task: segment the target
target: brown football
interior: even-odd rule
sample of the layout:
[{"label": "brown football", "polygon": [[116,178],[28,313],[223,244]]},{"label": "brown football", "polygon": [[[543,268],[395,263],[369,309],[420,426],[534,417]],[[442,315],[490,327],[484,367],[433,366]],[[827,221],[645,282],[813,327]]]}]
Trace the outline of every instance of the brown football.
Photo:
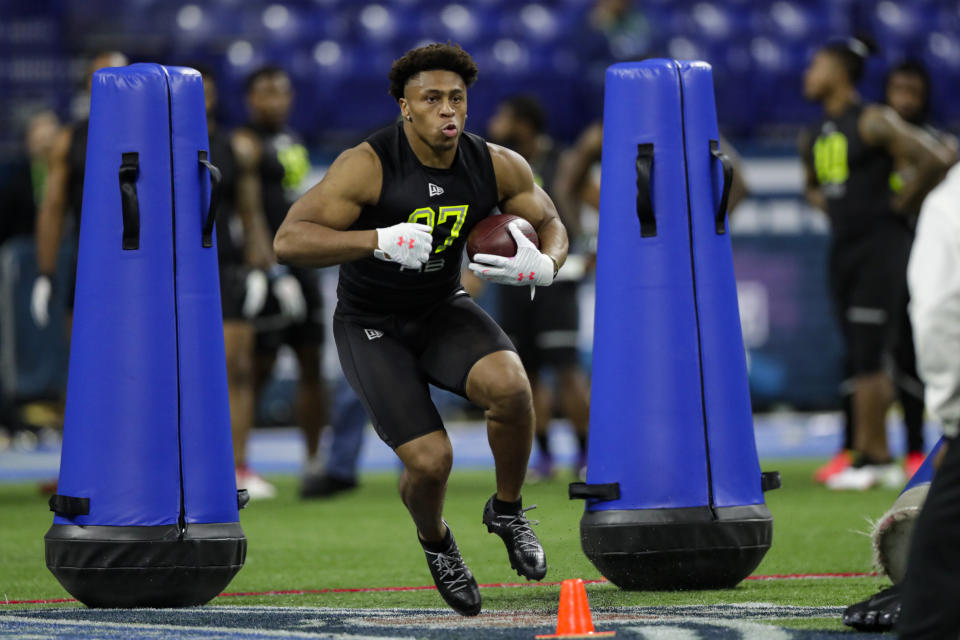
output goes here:
[{"label": "brown football", "polygon": [[515,221],[519,224],[521,232],[536,246],[540,246],[538,235],[530,223],[524,219],[517,216],[506,214],[490,215],[475,225],[467,240],[466,247],[468,256],[472,261],[475,254],[489,254],[507,257],[513,257],[517,251],[517,245],[507,226],[510,222]]}]

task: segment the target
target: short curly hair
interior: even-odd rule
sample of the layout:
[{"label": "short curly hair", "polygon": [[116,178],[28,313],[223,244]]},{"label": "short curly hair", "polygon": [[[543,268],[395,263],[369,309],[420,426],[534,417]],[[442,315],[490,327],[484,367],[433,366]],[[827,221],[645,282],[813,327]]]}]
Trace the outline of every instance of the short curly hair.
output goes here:
[{"label": "short curly hair", "polygon": [[393,63],[389,75],[390,87],[389,91],[391,96],[398,101],[403,97],[404,89],[410,78],[423,71],[436,70],[447,70],[458,74],[463,80],[465,85],[469,87],[477,80],[478,69],[472,57],[457,44],[451,44],[448,40],[447,44],[437,43],[429,44],[409,51]]}]

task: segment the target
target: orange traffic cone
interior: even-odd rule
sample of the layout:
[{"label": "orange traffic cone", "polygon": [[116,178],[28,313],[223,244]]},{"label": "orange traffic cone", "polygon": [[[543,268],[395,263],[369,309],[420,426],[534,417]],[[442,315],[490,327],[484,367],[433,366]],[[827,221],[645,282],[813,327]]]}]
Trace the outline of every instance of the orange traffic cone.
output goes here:
[{"label": "orange traffic cone", "polygon": [[594,630],[588,601],[584,583],[581,578],[562,580],[556,634],[535,635],[536,638],[589,638],[614,636],[616,632],[612,631],[598,632]]}]

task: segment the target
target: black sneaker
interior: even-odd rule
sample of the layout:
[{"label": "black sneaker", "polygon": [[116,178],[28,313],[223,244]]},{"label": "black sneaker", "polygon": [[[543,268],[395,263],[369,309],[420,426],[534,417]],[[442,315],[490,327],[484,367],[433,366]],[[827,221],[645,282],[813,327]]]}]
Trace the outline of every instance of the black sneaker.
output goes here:
[{"label": "black sneaker", "polygon": [[448,526],[448,540],[445,550],[438,552],[429,550],[422,540],[421,541],[432,577],[440,594],[450,607],[462,615],[469,616],[474,616],[480,613],[481,607],[481,598],[478,586],[471,572],[464,562],[451,532]]},{"label": "black sneaker", "polygon": [[326,498],[331,497],[339,493],[351,490],[357,488],[357,482],[354,480],[344,480],[325,474],[315,474],[307,474],[302,478],[300,489],[300,497],[304,499],[317,498]]},{"label": "black sneaker", "polygon": [[547,569],[544,551],[524,512],[537,508],[535,504],[515,514],[500,514],[495,511],[493,505],[494,495],[485,504],[482,520],[490,533],[495,533],[502,538],[506,546],[511,566],[522,577],[539,581],[545,577]]},{"label": "black sneaker", "polygon": [[851,605],[844,611],[842,619],[845,625],[861,631],[889,631],[893,629],[899,620],[901,609],[900,585],[894,585],[875,594],[866,600]]}]

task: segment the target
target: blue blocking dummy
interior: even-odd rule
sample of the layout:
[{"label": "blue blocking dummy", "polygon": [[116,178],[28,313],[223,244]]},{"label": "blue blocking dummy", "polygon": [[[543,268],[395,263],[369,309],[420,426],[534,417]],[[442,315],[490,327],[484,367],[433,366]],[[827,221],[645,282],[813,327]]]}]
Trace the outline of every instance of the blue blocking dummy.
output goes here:
[{"label": "blue blocking dummy", "polygon": [[913,529],[920,512],[926,500],[934,474],[934,462],[944,443],[942,436],[914,475],[910,478],[903,490],[891,506],[875,524],[871,537],[873,542],[874,562],[877,567],[896,584],[901,582],[906,574]]},{"label": "blue blocking dummy", "polygon": [[925,484],[929,485],[932,481],[935,470],[933,464],[941,449],[944,444],[944,438],[941,437],[924,459],[924,461],[915,473],[908,481],[901,494],[902,495],[915,487]]},{"label": "blue blocking dummy", "polygon": [[205,603],[222,591],[243,564],[247,545],[239,520],[232,451],[216,247],[213,226],[220,171],[210,164],[202,77],[191,69],[138,64],[98,71],[93,78],[66,412],[58,492],[49,502],[55,519],[45,538],[47,566],[70,593],[89,606],[114,607],[188,606]]},{"label": "blue blocking dummy", "polygon": [[593,375],[587,482],[571,484],[570,497],[587,499],[580,530],[583,550],[605,577],[624,589],[722,588],[737,584],[758,565],[772,541],[772,518],[764,502],[763,489],[779,485],[779,475],[761,475],[754,439],[745,355],[740,325],[726,212],[733,167],[719,149],[711,68],[706,63],[652,60],[613,65],[606,75]]}]

